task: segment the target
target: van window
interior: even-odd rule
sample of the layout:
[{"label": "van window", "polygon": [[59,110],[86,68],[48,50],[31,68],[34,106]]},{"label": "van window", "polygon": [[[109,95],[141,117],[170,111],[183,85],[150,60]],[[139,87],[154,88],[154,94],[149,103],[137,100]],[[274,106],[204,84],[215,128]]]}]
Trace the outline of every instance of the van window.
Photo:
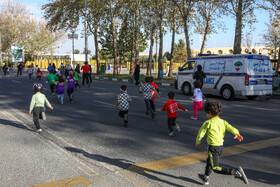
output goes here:
[{"label": "van window", "polygon": [[189,61],[187,62],[182,66],[181,71],[186,70],[192,70],[194,66],[195,61]]}]

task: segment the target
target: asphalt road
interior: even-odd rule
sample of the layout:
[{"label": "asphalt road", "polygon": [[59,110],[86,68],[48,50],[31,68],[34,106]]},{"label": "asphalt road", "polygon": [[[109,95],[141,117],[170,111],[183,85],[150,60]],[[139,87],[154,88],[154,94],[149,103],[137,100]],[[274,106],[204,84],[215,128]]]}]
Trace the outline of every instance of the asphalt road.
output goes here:
[{"label": "asphalt road", "polygon": [[[50,94],[49,85],[45,83],[45,78],[43,78],[44,93],[54,107],[53,111],[46,109],[47,120],[43,122],[43,133],[39,135],[32,131],[33,127],[32,117],[27,114],[33,91],[32,86],[34,82],[29,81],[26,75],[17,78],[11,73],[11,77],[0,77],[0,109],[5,112],[1,115],[0,127],[13,127],[3,133],[2,146],[10,147],[9,143],[16,139],[20,147],[37,150],[36,146],[45,147],[44,143],[53,144],[50,149],[50,154],[37,153],[33,151],[24,154],[33,154],[39,162],[44,162],[45,174],[32,181],[29,176],[29,183],[21,182],[25,175],[16,175],[8,180],[0,180],[0,186],[11,186],[9,181],[17,181],[16,186],[34,185],[77,176],[84,176],[97,186],[201,186],[197,173],[204,173],[205,161],[188,164],[182,164],[172,168],[166,162],[166,169],[155,169],[149,172],[136,174],[128,170],[131,166],[184,155],[199,154],[206,151],[207,147],[205,138],[201,149],[195,149],[195,140],[198,130],[207,118],[203,111],[198,111],[198,120],[194,121],[189,118],[192,114],[192,103],[189,96],[184,95],[171,87],[160,87],[161,97],[155,103],[158,112],[154,120],[145,114],[145,106],[142,94],[138,94],[138,87],[128,83],[128,93],[133,99],[130,107],[128,128],[124,128],[122,119],[118,115],[118,111],[115,105],[121,82],[112,82],[94,81],[91,87],[83,87],[74,92],[74,103],[70,104],[65,93],[65,102],[62,106],[58,102],[57,97]],[[233,153],[221,158],[221,165],[236,167],[240,165],[244,168],[250,183],[248,186],[280,186],[279,141],[265,144],[263,148],[258,148],[258,141],[268,140],[280,137],[280,124],[279,120],[280,100],[273,99],[267,100],[258,99],[253,101],[241,98],[230,101],[225,101],[218,97],[209,97],[222,103],[223,111],[221,117],[237,128],[244,137],[244,141],[240,143],[233,139],[230,133],[226,134],[224,146],[227,147],[252,143],[248,149],[246,148],[243,153]],[[168,137],[167,114],[159,111],[167,100],[168,91],[174,91],[178,102],[189,110],[188,114],[180,110],[177,118],[181,128],[181,132],[175,132],[175,137]],[[30,176],[34,175],[32,167],[23,169],[17,162],[17,148],[10,148],[13,152],[13,160],[1,156],[1,162],[6,163],[1,175],[2,179],[8,177],[8,173],[16,173],[19,169],[25,174]],[[210,186],[245,186],[243,182],[232,177],[219,175],[212,173],[210,180]],[[68,172],[53,172],[53,168],[57,168],[57,163],[64,163],[58,167]],[[36,140],[31,140],[25,143],[26,139],[21,140],[22,134],[30,138],[34,136]],[[14,118],[18,120],[20,125],[5,125],[15,121]],[[2,148],[0,155],[4,154]],[[43,154],[45,159],[40,159]]]}]

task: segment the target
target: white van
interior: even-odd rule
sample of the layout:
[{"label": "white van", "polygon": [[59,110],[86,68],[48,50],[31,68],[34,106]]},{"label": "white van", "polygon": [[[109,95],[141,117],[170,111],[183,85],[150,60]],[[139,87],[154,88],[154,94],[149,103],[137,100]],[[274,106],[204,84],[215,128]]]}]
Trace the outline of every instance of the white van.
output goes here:
[{"label": "white van", "polygon": [[207,75],[203,82],[203,86],[202,90],[204,94],[220,95],[227,100],[232,99],[236,96],[245,96],[249,99],[253,99],[260,95],[272,95],[272,69],[271,62],[268,56],[261,55],[245,54],[240,55],[202,56],[188,60],[183,66],[179,68],[177,75],[176,85],[176,89],[182,90],[184,94],[191,94],[192,90],[192,86],[194,81],[193,76],[194,72],[196,72],[198,64],[202,66],[202,70]]}]

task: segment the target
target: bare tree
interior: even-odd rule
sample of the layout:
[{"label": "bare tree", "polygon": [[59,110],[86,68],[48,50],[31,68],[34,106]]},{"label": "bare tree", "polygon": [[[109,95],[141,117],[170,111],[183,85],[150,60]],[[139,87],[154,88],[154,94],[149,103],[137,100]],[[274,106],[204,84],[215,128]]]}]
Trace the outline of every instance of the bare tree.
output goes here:
[{"label": "bare tree", "polygon": [[197,8],[198,14],[194,22],[195,31],[194,32],[202,35],[203,39],[201,44],[200,53],[203,53],[204,48],[207,40],[207,36],[212,34],[213,33],[217,33],[216,28],[218,27],[223,30],[225,30],[224,23],[219,19],[220,17],[220,11],[222,6],[225,2],[225,0],[218,0],[220,1],[214,0],[203,0],[198,2],[197,2],[196,6]]},{"label": "bare tree", "polygon": [[191,20],[195,5],[198,2],[195,0],[172,0],[176,6],[177,6],[182,19],[184,23],[184,29],[186,44],[187,53],[188,59],[191,58],[191,50],[190,46],[189,31],[189,24]]},{"label": "bare tree", "polygon": [[256,0],[229,0],[225,1],[228,2],[223,6],[224,12],[225,14],[229,14],[233,16],[236,22],[235,27],[234,51],[234,54],[240,54],[241,52],[242,31],[242,29],[246,23],[250,24],[250,25],[256,21],[254,13],[254,10],[259,7]]}]

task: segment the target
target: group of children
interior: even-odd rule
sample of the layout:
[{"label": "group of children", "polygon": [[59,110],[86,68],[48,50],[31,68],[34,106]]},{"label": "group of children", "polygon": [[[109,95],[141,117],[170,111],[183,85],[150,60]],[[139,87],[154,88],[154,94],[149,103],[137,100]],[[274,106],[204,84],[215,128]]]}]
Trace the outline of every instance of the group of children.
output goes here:
[{"label": "group of children", "polygon": [[[50,88],[52,95],[55,95],[55,86],[56,88],[57,96],[60,103],[61,104],[63,104],[64,98],[64,89],[65,85],[63,76],[61,75],[58,76],[54,74],[54,70],[51,70],[50,73],[47,78],[50,85]],[[67,92],[70,103],[73,103],[73,97],[74,89],[80,84],[78,83],[79,75],[78,76],[77,72],[69,71],[69,75],[66,79],[67,87]]]},{"label": "group of children", "polygon": [[[222,111],[222,107],[220,103],[213,100],[205,101],[204,108],[202,103],[203,96],[200,88],[201,84],[198,82],[194,82],[194,95],[192,96],[193,102],[194,116],[191,118],[197,120],[197,110],[204,110],[209,120],[205,121],[197,134],[196,143],[196,148],[201,148],[201,140],[207,133],[208,155],[204,174],[198,174],[198,177],[202,180],[203,184],[208,185],[209,183],[209,177],[212,171],[219,174],[232,175],[236,178],[243,180],[245,184],[248,184],[248,180],[242,168],[240,167],[232,169],[219,166],[219,158],[222,153],[225,131],[229,131],[234,135],[234,139],[243,140],[243,137],[240,135],[238,130],[232,126],[226,121],[218,117]],[[33,110],[33,120],[38,132],[42,132],[39,122],[39,119],[44,119],[44,103],[53,110],[53,108],[48,101],[44,94],[41,93],[42,89],[42,85],[36,83],[34,86],[34,91],[35,93],[32,98],[29,111],[29,115]],[[152,99],[159,96],[159,89],[158,88],[151,78],[147,77],[144,84],[140,85],[139,93],[143,93],[144,99],[146,106],[146,114],[152,113],[151,114],[153,120],[155,116],[155,107]],[[175,96],[174,92],[168,92],[168,100],[163,107],[161,111],[167,111],[168,127],[170,131],[169,136],[174,136],[173,126],[180,132],[180,126],[176,123],[177,111],[181,109],[187,112],[189,111],[174,101]],[[128,118],[129,106],[132,99],[128,94],[126,85],[121,85],[120,89],[120,93],[118,96],[116,105],[119,110],[119,116],[124,118],[124,127],[128,127]],[[57,80],[53,79],[48,79],[58,86],[57,91],[58,97],[63,100],[64,88],[64,82],[61,76]],[[72,72],[66,81],[68,84],[67,90],[70,101],[75,87],[75,80]]]},{"label": "group of children", "polygon": [[30,81],[34,80],[33,79],[33,75],[35,72],[36,76],[36,77],[39,82],[41,81],[41,76],[42,78],[43,73],[37,65],[36,64],[35,70],[32,64],[32,66],[30,65],[29,64],[27,71],[28,76]]}]

